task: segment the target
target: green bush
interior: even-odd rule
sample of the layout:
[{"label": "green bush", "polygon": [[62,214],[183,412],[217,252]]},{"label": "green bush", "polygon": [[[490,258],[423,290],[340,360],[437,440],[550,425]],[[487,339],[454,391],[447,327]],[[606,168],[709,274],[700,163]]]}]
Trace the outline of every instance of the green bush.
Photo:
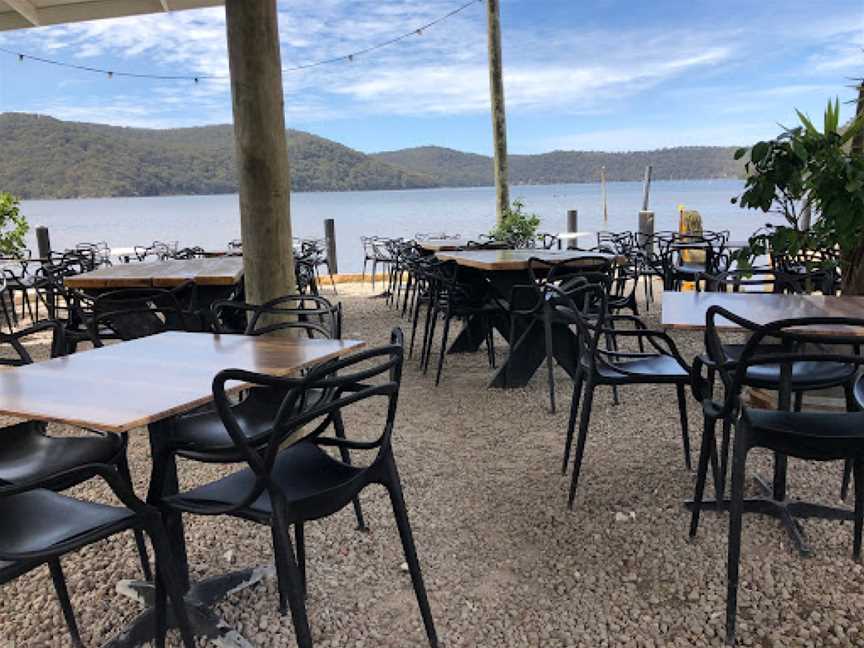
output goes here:
[{"label": "green bush", "polygon": [[492,238],[498,241],[505,241],[516,247],[523,246],[533,241],[540,223],[540,219],[536,214],[523,212],[524,202],[517,198],[505,212],[501,223],[491,230],[489,234]]},{"label": "green bush", "polygon": [[20,256],[26,248],[25,237],[29,229],[29,225],[24,217],[20,212],[18,199],[9,193],[0,192],[0,254],[12,256]]}]

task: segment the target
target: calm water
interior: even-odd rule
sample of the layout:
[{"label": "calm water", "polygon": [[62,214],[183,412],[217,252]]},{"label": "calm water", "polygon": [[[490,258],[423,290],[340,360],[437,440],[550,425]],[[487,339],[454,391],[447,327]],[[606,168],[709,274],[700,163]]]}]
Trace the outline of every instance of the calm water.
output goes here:
[{"label": "calm water", "polygon": [[[323,218],[335,218],[336,225],[339,272],[360,271],[362,264],[360,241],[361,235],[412,236],[417,232],[443,231],[459,233],[468,239],[490,229],[494,221],[494,188],[474,188],[360,192],[296,193],[292,194],[292,217],[295,237],[323,237]],[[31,226],[44,225],[49,228],[53,249],[62,249],[83,241],[107,241],[113,248],[147,244],[154,240],[179,241],[182,246],[200,245],[205,248],[224,248],[229,240],[240,236],[238,195],[24,201],[21,207]],[[598,184],[519,186],[511,189],[511,197],[524,199],[526,209],[541,216],[541,231],[565,231],[567,209],[579,210],[579,229],[588,231],[637,229],[642,192],[641,181],[608,184],[609,224],[603,227],[601,192]],[[743,238],[767,221],[764,214],[745,211],[730,203],[730,198],[740,192],[743,183],[733,180],[663,181],[652,184],[651,207],[656,213],[655,229],[677,229],[677,204],[701,211],[706,229],[731,229],[733,239]],[[30,245],[35,250],[35,238],[31,228]]]}]

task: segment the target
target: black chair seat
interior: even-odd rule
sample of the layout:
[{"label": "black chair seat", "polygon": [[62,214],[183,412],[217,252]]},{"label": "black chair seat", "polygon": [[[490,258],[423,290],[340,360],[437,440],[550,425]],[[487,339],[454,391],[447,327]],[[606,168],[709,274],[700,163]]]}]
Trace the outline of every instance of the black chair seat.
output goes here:
[{"label": "black chair seat", "polygon": [[21,482],[39,476],[52,474],[93,463],[114,464],[123,449],[121,438],[112,434],[92,434],[80,437],[52,437],[43,433],[41,425],[37,423],[27,422],[5,429],[0,449],[0,480],[9,483]]},{"label": "black chair seat", "polygon": [[[806,362],[797,362],[792,365],[791,385],[793,391],[804,388],[815,389],[822,387],[829,387],[844,384],[852,378],[856,370],[854,366],[849,364],[826,362]],[[780,381],[780,365],[759,364],[747,367],[747,384],[754,387],[777,388]],[[735,360],[739,359],[744,349],[744,345],[724,345],[723,349],[728,358]],[[760,345],[755,355],[774,353],[783,353],[782,347],[775,345]]]},{"label": "black chair seat", "polygon": [[756,409],[746,408],[746,415],[752,435],[757,435],[758,445],[798,458],[816,460],[833,460],[842,459],[859,454],[864,455],[864,412],[848,413],[837,413],[817,411],[797,412]]},{"label": "black chair seat", "polygon": [[[218,413],[214,408],[208,407],[197,412],[178,418],[172,437],[172,446],[179,456],[201,460],[214,460],[225,461],[227,457],[239,456],[236,447]],[[272,431],[272,423],[281,404],[285,397],[286,391],[259,387],[249,390],[243,400],[232,408],[232,412],[240,423],[244,433],[250,441],[265,441]],[[307,407],[318,403],[324,394],[318,390],[313,393],[314,402],[307,403]]]},{"label": "black chair seat", "polygon": [[631,382],[645,381],[654,383],[671,382],[679,382],[689,379],[689,372],[677,362],[675,358],[663,354],[649,357],[616,362],[614,366],[619,368],[623,371],[616,371],[612,366],[601,363],[597,363],[597,371],[603,379],[612,381]]},{"label": "black chair seat", "polygon": [[[355,494],[355,489],[346,487],[340,495],[339,491],[348,485],[351,480],[365,473],[365,468],[349,466],[332,458],[320,448],[309,442],[302,442],[281,452],[277,458],[271,474],[275,483],[285,496],[292,513],[304,519],[317,519],[332,514],[347,505]],[[166,499],[170,505],[182,510],[190,505],[194,506],[201,503],[235,505],[240,503],[249,493],[257,480],[254,472],[247,468],[214,482]],[[246,508],[252,517],[270,518],[272,512],[270,495],[265,491]]]},{"label": "black chair seat", "polygon": [[0,528],[0,555],[11,556],[45,551],[56,545],[79,536],[101,530],[108,536],[123,528],[125,524],[134,522],[135,513],[127,508],[82,501],[49,491],[39,489],[0,499],[0,518],[6,521]]}]

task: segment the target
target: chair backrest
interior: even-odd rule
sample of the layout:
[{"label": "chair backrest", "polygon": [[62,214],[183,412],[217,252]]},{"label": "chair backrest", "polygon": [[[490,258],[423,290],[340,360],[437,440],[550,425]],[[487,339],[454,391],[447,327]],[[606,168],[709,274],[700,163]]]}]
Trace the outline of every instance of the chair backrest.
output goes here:
[{"label": "chair backrest", "polygon": [[533,257],[528,260],[528,272],[534,284],[540,286],[549,283],[558,283],[565,282],[572,277],[592,273],[611,274],[612,262],[608,257],[599,256],[588,256],[577,259],[570,259],[559,261],[551,261],[541,258]]},{"label": "chair backrest", "polygon": [[185,260],[199,258],[204,258],[206,254],[205,250],[199,246],[192,247],[186,247],[178,250],[170,254],[170,258],[180,260]]},{"label": "chair backrest", "polygon": [[[287,447],[306,439],[317,441],[334,422],[348,407],[383,399],[387,408],[379,437],[368,441],[352,441],[352,448],[377,452],[376,457],[365,470],[372,471],[389,456],[402,373],[404,337],[400,328],[392,331],[389,345],[361,352],[314,369],[298,382],[296,378],[281,378],[232,369],[222,371],[213,379],[213,393],[216,409],[241,458],[246,462],[257,479],[239,504],[227,507],[200,503],[201,512],[225,513],[244,508],[266,491],[277,505],[283,496],[271,473],[278,454]],[[234,404],[230,398],[228,385],[239,381],[250,385],[281,389],[285,395],[271,425],[256,435],[245,429],[233,412]]]},{"label": "chair backrest", "polygon": [[[764,325],[760,325],[718,306],[710,306],[706,313],[705,345],[707,358],[714,364],[725,387],[725,401],[713,414],[719,417],[735,413],[742,405],[741,394],[748,381],[748,371],[751,367],[768,365],[779,368],[778,391],[788,398],[792,390],[793,366],[797,363],[831,363],[854,369],[864,365],[864,358],[859,351],[864,329],[864,318],[811,317],[780,320]],[[750,335],[737,358],[732,360],[727,356],[721,336],[721,327],[728,327],[730,321]],[[700,378],[700,362],[696,362],[693,373],[694,389],[700,399],[711,398],[706,382]],[[826,329],[836,333],[826,333]]]},{"label": "chair backrest", "polygon": [[194,331],[201,328],[193,322],[195,318],[188,304],[195,301],[190,293],[194,294],[195,286],[193,282],[187,282],[173,289],[142,288],[122,289],[101,294],[92,302],[93,317],[89,324],[91,335],[101,343],[106,331],[110,331],[120,339],[127,341],[171,330]]},{"label": "chair backrest", "polygon": [[333,339],[340,339],[342,334],[342,310],[341,303],[335,305],[325,298],[317,295],[299,294],[288,294],[269,301],[262,305],[255,305],[242,302],[223,300],[215,302],[210,306],[216,332],[221,333],[231,332],[252,335],[261,335],[282,329],[302,330],[308,337],[327,337]]}]

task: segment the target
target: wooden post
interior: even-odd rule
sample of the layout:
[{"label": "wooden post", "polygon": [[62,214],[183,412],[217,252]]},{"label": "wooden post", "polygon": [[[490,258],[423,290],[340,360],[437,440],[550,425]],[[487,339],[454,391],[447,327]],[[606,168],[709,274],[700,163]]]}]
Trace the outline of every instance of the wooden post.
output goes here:
[{"label": "wooden post", "polygon": [[290,187],[283,103],[283,91],[276,0],[225,0],[226,24],[234,119],[235,144],[239,182],[241,229],[244,258],[245,300],[255,305],[296,290],[290,214]]},{"label": "wooden post", "polygon": [[36,226],[35,231],[37,244],[38,256],[41,259],[49,259],[51,252],[51,246],[48,228],[44,226]]},{"label": "wooden post", "polygon": [[606,166],[601,166],[600,172],[602,196],[602,206],[604,227],[608,226],[608,203],[607,198],[606,175]]},{"label": "wooden post", "polygon": [[[578,231],[578,209],[567,210],[567,224],[566,231],[569,233],[573,233]],[[567,249],[577,249],[577,239],[569,239],[567,242]]]},{"label": "wooden post", "polygon": [[496,191],[496,217],[499,224],[503,221],[504,215],[509,206],[507,139],[505,104],[502,70],[501,37],[499,5],[499,0],[487,0],[489,66],[494,155],[494,172]]},{"label": "wooden post", "polygon": [[643,186],[643,192],[642,211],[649,211],[649,203],[650,187],[652,176],[652,165],[647,165],[645,171]]},{"label": "wooden post", "polygon": [[335,227],[335,223],[334,219],[325,219],[324,222],[325,242],[328,265],[328,269],[331,274],[337,274],[338,272],[336,248]]},{"label": "wooden post", "polygon": [[653,211],[647,210],[643,210],[639,212],[639,229],[638,244],[642,249],[646,249],[650,237],[654,232],[654,224],[655,216]]}]

